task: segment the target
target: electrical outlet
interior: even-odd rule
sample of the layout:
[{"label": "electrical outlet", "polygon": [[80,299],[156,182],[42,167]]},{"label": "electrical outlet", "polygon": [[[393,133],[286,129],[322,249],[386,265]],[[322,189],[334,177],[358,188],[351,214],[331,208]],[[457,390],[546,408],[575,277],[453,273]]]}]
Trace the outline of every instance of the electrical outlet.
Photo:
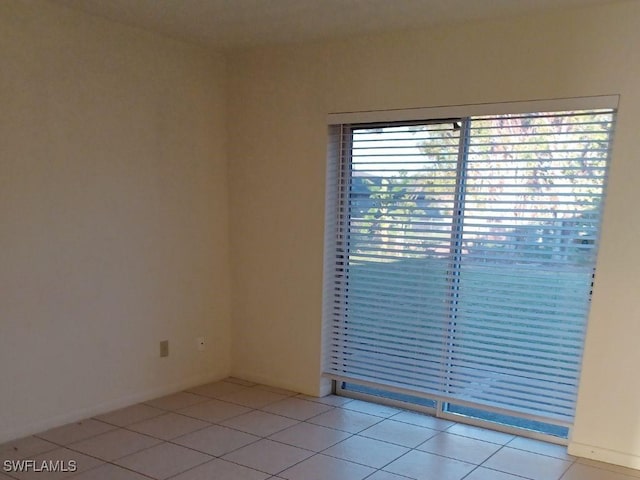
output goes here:
[{"label": "electrical outlet", "polygon": [[168,357],[169,355],[169,341],[165,340],[160,342],[160,357]]},{"label": "electrical outlet", "polygon": [[200,351],[204,351],[205,349],[205,337],[199,337],[196,339],[197,349]]}]

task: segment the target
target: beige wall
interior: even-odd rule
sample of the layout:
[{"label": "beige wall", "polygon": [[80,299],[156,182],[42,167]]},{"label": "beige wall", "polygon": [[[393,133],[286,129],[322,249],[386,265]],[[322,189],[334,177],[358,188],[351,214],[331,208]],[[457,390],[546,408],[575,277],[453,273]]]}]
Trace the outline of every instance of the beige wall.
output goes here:
[{"label": "beige wall", "polygon": [[[47,2],[11,0],[0,2],[0,441],[11,438],[229,374],[230,360],[227,171],[224,149],[224,59],[198,48],[61,8]],[[159,340],[170,339],[170,357],[159,359]],[[208,343],[205,352],[196,351],[195,337],[205,336]]]},{"label": "beige wall", "polygon": [[637,126],[640,115],[640,2],[631,2],[524,19],[481,23],[340,42],[242,51],[229,56],[229,107],[230,211],[232,250],[233,371],[236,375],[310,393],[319,392],[325,158],[326,154],[326,114],[332,112],[556,98],[608,94],[621,94],[619,119],[592,313],[590,321],[576,424],[570,451],[575,453],[640,468],[640,348],[636,347],[640,333],[640,251],[637,247],[640,227],[637,193],[640,164],[637,160]]}]

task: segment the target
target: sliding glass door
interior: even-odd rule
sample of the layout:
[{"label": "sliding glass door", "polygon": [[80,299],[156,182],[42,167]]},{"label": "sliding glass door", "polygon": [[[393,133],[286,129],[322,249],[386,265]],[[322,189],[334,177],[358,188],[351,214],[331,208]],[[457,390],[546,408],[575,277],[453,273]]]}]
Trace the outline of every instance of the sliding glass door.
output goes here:
[{"label": "sliding glass door", "polygon": [[390,391],[397,397],[432,400],[442,412],[478,417],[480,411],[489,419],[527,428],[540,424],[562,427],[545,432],[563,436],[572,422],[597,249],[614,114],[613,110],[591,110],[448,118],[424,121],[343,125],[332,127],[336,154],[330,166],[328,204],[336,206],[328,215],[327,257],[325,289],[325,323],[329,339],[326,373],[358,390]]}]

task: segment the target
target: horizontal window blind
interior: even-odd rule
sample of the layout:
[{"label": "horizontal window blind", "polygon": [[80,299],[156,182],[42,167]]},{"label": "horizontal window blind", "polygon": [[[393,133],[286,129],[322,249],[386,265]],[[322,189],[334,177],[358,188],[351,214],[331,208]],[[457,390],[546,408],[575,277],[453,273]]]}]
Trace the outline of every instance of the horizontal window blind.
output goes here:
[{"label": "horizontal window blind", "polygon": [[338,379],[388,387],[564,424],[572,421],[593,278],[615,110],[596,110],[450,118],[426,121],[341,125],[332,128],[327,193],[324,314],[325,340],[325,373]]}]

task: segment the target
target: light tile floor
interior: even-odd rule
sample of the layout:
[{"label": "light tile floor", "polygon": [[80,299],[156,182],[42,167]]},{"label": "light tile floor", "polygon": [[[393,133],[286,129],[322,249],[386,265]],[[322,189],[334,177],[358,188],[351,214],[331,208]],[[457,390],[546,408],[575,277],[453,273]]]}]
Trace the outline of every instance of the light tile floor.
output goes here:
[{"label": "light tile floor", "polygon": [[[638,471],[569,456],[563,447],[452,422],[376,404],[334,396],[316,398],[235,379],[226,379],[54,429],[29,437],[0,445],[0,480],[18,479],[131,480],[158,479],[187,480],[255,480],[276,479],[299,480],[582,480],[637,480],[640,476]],[[68,469],[70,460],[77,463],[76,472],[7,472],[3,467],[10,461],[32,459],[37,467],[57,461]]]}]

